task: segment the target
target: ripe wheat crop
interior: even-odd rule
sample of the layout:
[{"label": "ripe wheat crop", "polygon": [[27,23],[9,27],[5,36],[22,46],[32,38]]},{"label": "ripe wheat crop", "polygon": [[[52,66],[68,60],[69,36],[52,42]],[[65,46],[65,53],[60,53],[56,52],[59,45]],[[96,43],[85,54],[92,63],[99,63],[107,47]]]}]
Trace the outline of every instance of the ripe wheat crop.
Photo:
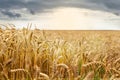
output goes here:
[{"label": "ripe wheat crop", "polygon": [[118,31],[45,31],[37,29],[32,30],[29,28],[24,28],[20,30],[9,26],[4,29],[0,28],[0,80],[120,80],[120,32]]}]

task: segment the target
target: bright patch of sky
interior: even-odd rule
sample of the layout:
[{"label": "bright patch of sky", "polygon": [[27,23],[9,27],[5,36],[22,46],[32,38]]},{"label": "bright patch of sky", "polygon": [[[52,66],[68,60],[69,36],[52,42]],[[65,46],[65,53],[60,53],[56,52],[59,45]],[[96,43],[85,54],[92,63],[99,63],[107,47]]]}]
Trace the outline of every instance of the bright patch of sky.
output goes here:
[{"label": "bright patch of sky", "polygon": [[[35,14],[37,15],[23,14],[27,17],[25,19],[24,17],[19,20],[15,19],[11,20],[0,20],[0,24],[7,23],[11,23],[15,25],[16,25],[17,28],[27,27],[28,22],[29,23],[32,23],[32,28],[35,28],[36,27],[40,29],[44,29],[57,30],[119,30],[120,28],[120,17],[113,14],[109,12],[96,10],[93,10],[81,8],[64,7],[58,7],[60,8],[55,8],[50,11],[51,12],[39,13]],[[23,11],[27,9],[22,9]]]}]

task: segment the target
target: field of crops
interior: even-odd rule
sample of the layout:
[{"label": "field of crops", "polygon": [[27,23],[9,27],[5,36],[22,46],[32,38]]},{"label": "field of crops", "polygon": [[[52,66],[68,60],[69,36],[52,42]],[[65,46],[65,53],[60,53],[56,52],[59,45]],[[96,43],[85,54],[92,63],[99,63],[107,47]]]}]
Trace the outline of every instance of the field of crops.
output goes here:
[{"label": "field of crops", "polygon": [[37,29],[33,30],[32,30],[28,28],[24,28],[20,30],[18,30],[14,28],[7,28],[5,29],[0,29],[0,80],[120,80],[120,31],[68,31],[45,31]]}]

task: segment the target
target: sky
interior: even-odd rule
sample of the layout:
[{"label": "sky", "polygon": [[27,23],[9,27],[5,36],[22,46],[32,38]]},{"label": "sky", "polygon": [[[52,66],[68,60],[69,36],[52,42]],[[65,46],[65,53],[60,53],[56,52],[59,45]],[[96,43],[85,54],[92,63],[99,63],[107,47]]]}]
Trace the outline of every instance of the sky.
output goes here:
[{"label": "sky", "polygon": [[5,24],[13,24],[17,27],[15,28],[20,28],[27,27],[28,24],[32,24],[32,28],[46,29],[51,30],[120,30],[120,0],[0,0],[0,25]]}]

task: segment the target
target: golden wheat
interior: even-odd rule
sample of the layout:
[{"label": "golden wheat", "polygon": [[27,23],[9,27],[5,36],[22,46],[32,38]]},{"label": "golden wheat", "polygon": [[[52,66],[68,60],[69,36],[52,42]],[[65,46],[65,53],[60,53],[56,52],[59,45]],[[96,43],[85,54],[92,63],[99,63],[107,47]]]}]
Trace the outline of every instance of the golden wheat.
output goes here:
[{"label": "golden wheat", "polygon": [[90,78],[94,80],[110,80],[108,79],[116,80],[120,78],[120,32],[118,31],[46,31],[42,31],[38,29],[32,30],[30,29],[31,25],[32,24],[28,25],[28,28],[24,28],[20,30],[14,28],[14,25],[1,25],[5,27],[5,29],[0,28],[0,80],[52,80],[90,80]]}]

